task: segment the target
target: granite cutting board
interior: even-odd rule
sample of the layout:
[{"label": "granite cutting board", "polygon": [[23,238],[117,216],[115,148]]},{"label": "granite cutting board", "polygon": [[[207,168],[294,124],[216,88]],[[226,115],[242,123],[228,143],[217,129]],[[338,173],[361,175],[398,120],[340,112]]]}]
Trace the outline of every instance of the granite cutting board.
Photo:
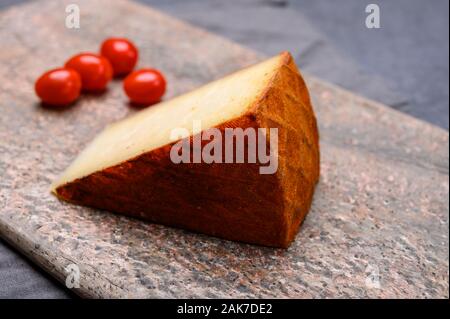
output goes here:
[{"label": "granite cutting board", "polygon": [[83,297],[296,297],[449,297],[448,246],[449,220],[449,136],[447,132],[309,76],[305,77],[311,91],[321,131],[322,175],[316,192],[312,209],[292,246],[285,250],[236,243],[60,202],[48,192],[51,181],[67,167],[77,154],[105,125],[135,111],[128,106],[119,81],[113,82],[108,92],[99,96],[85,96],[74,106],[63,111],[53,111],[40,106],[33,92],[33,82],[44,70],[61,65],[71,55],[79,51],[96,50],[106,36],[125,36],[134,40],[141,50],[140,65],[157,67],[167,75],[169,85],[167,99],[262,59],[261,55],[131,1],[77,1],[81,10],[81,29],[65,28],[65,1],[40,1],[10,8],[0,14],[0,202],[0,235],[33,261],[64,283],[67,275],[66,267],[76,265],[80,271],[80,287],[74,291]]}]

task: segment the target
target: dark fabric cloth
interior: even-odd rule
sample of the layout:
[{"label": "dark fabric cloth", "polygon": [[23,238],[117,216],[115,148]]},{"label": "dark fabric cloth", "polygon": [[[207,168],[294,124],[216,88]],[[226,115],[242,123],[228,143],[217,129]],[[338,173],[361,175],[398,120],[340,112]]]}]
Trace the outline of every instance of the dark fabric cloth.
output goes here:
[{"label": "dark fabric cloth", "polygon": [[295,56],[297,62],[302,69],[352,91],[383,103],[448,130],[449,122],[449,0],[424,1],[420,0],[380,0],[376,1],[380,8],[381,29],[369,29],[365,27],[366,14],[365,9],[367,4],[372,3],[358,0],[321,0],[317,1],[305,0],[168,0],[162,2],[158,0],[139,0],[175,16],[261,52],[268,54],[275,54],[282,50],[290,50]]},{"label": "dark fabric cloth", "polygon": [[0,298],[25,298],[29,299],[36,298],[41,298],[45,299],[52,298],[67,298],[72,296],[70,292],[64,288],[52,278],[32,264],[1,239],[0,242]]}]

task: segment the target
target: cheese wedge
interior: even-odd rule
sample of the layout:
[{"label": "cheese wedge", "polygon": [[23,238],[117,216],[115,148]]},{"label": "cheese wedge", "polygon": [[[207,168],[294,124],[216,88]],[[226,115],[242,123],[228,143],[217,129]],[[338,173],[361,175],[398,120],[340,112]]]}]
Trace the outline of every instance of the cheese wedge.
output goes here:
[{"label": "cheese wedge", "polygon": [[[311,104],[307,88],[290,54],[285,52],[265,61],[205,85],[191,92],[148,108],[109,126],[96,137],[52,186],[52,192],[62,199],[71,202],[139,218],[153,222],[186,229],[227,239],[276,247],[288,247],[296,234],[311,205],[314,189],[319,177],[319,148],[317,123]],[[200,136],[205,129],[216,128],[223,132],[227,128],[278,129],[277,160],[277,171],[272,174],[260,174],[261,162],[229,163],[222,162],[208,163],[174,163],[170,156],[171,149],[177,142],[170,133],[176,128],[184,128],[187,134],[182,140],[189,145],[193,144],[194,136]],[[269,133],[266,137],[267,150],[270,146]],[[201,122],[201,128],[195,128],[194,121]],[[249,146],[246,142],[244,147],[246,152]]]}]

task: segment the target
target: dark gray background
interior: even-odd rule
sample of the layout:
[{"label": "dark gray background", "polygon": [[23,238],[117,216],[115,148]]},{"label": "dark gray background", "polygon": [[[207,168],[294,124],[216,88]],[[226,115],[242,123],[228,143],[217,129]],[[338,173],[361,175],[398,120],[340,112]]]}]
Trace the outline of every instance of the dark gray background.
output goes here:
[{"label": "dark gray background", "polygon": [[[140,0],[143,2],[189,22],[264,53],[273,54],[283,50],[291,51],[302,70],[330,81],[448,130],[449,124],[449,4],[448,0],[305,0],[225,0]],[[61,298],[74,296],[45,274],[20,256],[6,244],[0,241],[0,298]],[[381,12],[381,29],[367,29],[365,25],[365,6],[370,3],[379,4]],[[27,0],[0,0],[1,9]]]}]

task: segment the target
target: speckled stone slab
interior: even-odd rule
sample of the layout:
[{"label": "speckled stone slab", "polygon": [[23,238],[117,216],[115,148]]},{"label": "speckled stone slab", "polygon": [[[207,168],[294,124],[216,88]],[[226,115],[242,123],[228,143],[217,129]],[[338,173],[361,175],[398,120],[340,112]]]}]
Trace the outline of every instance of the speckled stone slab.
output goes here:
[{"label": "speckled stone slab", "polygon": [[67,265],[74,264],[80,268],[80,287],[74,291],[84,297],[282,297],[394,297],[449,297],[449,136],[447,132],[308,76],[307,81],[311,91],[321,130],[322,174],[311,211],[292,246],[286,250],[261,247],[227,241],[60,202],[48,192],[51,181],[67,167],[77,154],[105,125],[135,111],[128,106],[119,81],[113,82],[108,92],[100,96],[85,96],[74,106],[63,111],[51,111],[40,106],[33,92],[33,82],[38,75],[48,68],[59,66],[71,55],[79,51],[96,50],[102,39],[110,35],[131,37],[137,44],[141,51],[140,66],[156,66],[167,75],[169,86],[168,97],[174,96],[262,59],[260,55],[131,1],[77,1],[81,10],[81,29],[65,29],[65,1],[40,1],[12,8],[0,14],[0,175],[0,235],[36,263],[64,283]]}]

